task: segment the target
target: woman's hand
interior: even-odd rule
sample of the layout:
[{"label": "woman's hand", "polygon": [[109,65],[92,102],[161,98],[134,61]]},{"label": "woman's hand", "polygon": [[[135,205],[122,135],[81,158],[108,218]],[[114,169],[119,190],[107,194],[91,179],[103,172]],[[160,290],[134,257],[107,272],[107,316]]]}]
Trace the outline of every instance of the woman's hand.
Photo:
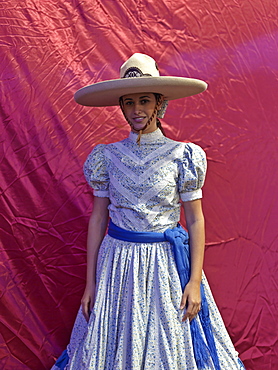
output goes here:
[{"label": "woman's hand", "polygon": [[90,314],[93,307],[94,295],[94,290],[91,288],[87,288],[86,286],[82,299],[81,298],[82,313],[88,323],[90,315]]},{"label": "woman's hand", "polygon": [[196,282],[197,283],[189,281],[184,290],[182,297],[180,308],[182,310],[185,308],[187,308],[184,316],[182,320],[183,321],[184,321],[188,318],[190,321],[197,315],[201,308],[201,298],[200,287],[200,283]]}]

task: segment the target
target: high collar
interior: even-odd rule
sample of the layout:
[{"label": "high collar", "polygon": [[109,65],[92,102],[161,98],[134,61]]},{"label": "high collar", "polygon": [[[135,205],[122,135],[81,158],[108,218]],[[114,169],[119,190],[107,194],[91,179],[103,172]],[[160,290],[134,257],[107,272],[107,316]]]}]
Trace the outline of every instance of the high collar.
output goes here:
[{"label": "high collar", "polygon": [[[164,136],[159,128],[156,129],[156,130],[150,133],[142,134],[140,142],[140,144],[155,142],[163,138],[164,138]],[[131,142],[136,142],[137,140],[138,134],[131,131],[129,135],[129,140],[133,141]]]}]

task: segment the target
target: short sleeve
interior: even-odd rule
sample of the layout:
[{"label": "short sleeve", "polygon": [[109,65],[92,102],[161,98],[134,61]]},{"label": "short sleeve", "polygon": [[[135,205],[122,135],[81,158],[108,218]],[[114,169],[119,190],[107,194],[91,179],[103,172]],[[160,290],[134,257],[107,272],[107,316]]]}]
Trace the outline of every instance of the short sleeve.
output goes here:
[{"label": "short sleeve", "polygon": [[86,160],[83,168],[85,177],[88,183],[94,190],[94,195],[100,197],[109,197],[109,178],[106,166],[105,153],[104,155],[105,145],[103,144],[98,144],[89,155]]},{"label": "short sleeve", "polygon": [[183,155],[179,163],[179,172],[178,189],[180,196],[180,198],[183,202],[190,201],[202,198],[202,191],[201,189],[204,184],[207,166],[206,156],[204,150],[197,145],[192,143],[187,143],[184,150]]}]

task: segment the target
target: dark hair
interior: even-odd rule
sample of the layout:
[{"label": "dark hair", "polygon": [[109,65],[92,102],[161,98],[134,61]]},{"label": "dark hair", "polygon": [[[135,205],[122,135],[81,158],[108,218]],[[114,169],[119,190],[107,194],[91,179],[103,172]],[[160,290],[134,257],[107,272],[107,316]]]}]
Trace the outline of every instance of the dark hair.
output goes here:
[{"label": "dark hair", "polygon": [[[160,129],[164,136],[166,136],[163,128],[161,123],[159,119],[157,117],[156,121],[157,127]],[[161,102],[161,101],[163,97],[163,95],[158,93],[154,93],[154,95],[156,99],[156,100],[157,103]]]},{"label": "dark hair", "polygon": [[166,136],[165,132],[159,119],[157,117],[156,122],[157,126],[161,131],[164,136]]}]

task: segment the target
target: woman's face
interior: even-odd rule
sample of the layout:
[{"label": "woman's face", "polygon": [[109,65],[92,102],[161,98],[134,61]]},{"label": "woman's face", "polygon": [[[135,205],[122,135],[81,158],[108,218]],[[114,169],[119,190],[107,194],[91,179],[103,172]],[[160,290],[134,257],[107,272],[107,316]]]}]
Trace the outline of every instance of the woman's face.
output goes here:
[{"label": "woman's face", "polygon": [[[154,93],[136,93],[134,94],[130,94],[122,96],[123,108],[126,117],[131,125],[132,131],[137,132],[145,127],[147,123],[152,116],[157,103]],[[149,133],[154,131],[157,129],[156,120],[156,113],[153,118],[147,127],[143,131],[143,133]]]}]

